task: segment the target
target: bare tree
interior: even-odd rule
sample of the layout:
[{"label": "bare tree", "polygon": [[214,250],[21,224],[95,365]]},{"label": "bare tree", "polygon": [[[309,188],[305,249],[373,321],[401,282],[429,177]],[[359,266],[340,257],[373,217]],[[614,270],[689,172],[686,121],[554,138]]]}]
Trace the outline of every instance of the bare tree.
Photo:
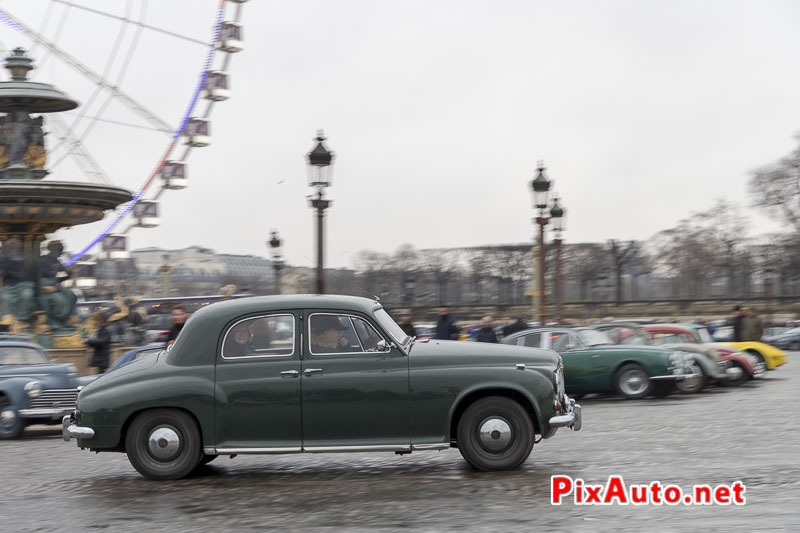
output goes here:
[{"label": "bare tree", "polygon": [[639,254],[639,244],[635,241],[630,241],[624,244],[617,240],[612,239],[607,242],[607,248],[611,262],[614,268],[615,280],[615,293],[617,302],[622,301],[622,275],[625,270],[635,262]]},{"label": "bare tree", "polygon": [[585,300],[590,297],[590,287],[591,283],[610,271],[606,255],[601,244],[595,243],[577,243],[566,246],[563,251],[563,270],[565,278],[576,280],[579,286],[579,299]]},{"label": "bare tree", "polygon": [[796,234],[800,232],[800,134],[796,134],[798,146],[788,155],[776,163],[759,168],[752,173],[749,186],[754,205],[763,209],[771,216],[793,227]]}]

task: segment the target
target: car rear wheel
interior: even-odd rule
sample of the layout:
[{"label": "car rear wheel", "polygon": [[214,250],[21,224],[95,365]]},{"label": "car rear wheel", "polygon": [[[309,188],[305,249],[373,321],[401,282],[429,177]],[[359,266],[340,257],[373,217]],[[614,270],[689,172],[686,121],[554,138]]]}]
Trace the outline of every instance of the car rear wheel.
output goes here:
[{"label": "car rear wheel", "polygon": [[739,386],[746,382],[750,379],[750,376],[746,370],[738,363],[733,363],[730,369],[734,371],[726,377],[726,379],[720,381],[720,385],[727,387],[734,387]]},{"label": "car rear wheel", "polygon": [[793,351],[800,351],[800,340],[794,340],[796,341],[792,341],[790,345],[790,350]]},{"label": "car rear wheel", "polygon": [[18,411],[7,398],[3,397],[0,400],[0,440],[9,440],[19,438],[23,433],[25,426],[24,420],[20,418]]},{"label": "car rear wheel", "polygon": [[190,473],[200,462],[202,455],[199,431],[193,418],[181,411],[172,409],[155,409],[139,414],[129,428],[126,438],[126,449],[129,460],[136,470],[147,478],[155,480],[168,480],[181,479]]},{"label": "car rear wheel", "polygon": [[690,367],[694,375],[695,376],[678,381],[676,385],[677,389],[682,393],[687,394],[691,394],[699,392],[706,386],[707,378],[702,369],[696,362],[692,362]]},{"label": "car rear wheel", "polygon": [[616,372],[614,383],[616,392],[627,399],[639,399],[644,398],[651,394],[653,386],[646,371],[639,364],[631,363],[623,366]]},{"label": "car rear wheel", "polygon": [[467,408],[458,422],[457,431],[458,448],[465,460],[476,469],[484,471],[498,471],[516,468],[527,459],[533,449],[535,429],[527,411],[518,403],[505,397],[494,396],[478,400]]},{"label": "car rear wheel", "polygon": [[756,357],[759,363],[760,363],[764,364],[766,369],[766,363],[765,359],[762,355],[762,354],[755,350],[750,349],[752,350],[746,350],[746,353],[748,353]]}]

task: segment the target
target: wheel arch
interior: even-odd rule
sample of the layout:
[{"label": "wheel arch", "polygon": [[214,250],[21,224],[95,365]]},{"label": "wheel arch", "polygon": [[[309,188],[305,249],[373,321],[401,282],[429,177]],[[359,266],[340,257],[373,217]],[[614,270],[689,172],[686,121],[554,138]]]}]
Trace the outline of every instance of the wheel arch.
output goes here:
[{"label": "wheel arch", "polygon": [[526,395],[515,389],[506,387],[489,387],[484,389],[473,390],[460,399],[456,406],[450,419],[449,431],[449,435],[451,446],[457,447],[457,427],[460,420],[467,408],[478,400],[492,396],[498,396],[507,398],[516,402],[522,406],[530,418],[537,434],[541,434],[541,428],[536,409],[531,401]]},{"label": "wheel arch", "polygon": [[203,442],[203,427],[198,418],[197,415],[187,408],[173,405],[173,406],[165,405],[167,406],[154,406],[144,407],[130,413],[121,427],[119,436],[119,440],[115,451],[125,452],[125,442],[129,428],[133,421],[141,414],[145,412],[155,410],[170,409],[183,412],[193,419],[198,429],[201,446]]}]

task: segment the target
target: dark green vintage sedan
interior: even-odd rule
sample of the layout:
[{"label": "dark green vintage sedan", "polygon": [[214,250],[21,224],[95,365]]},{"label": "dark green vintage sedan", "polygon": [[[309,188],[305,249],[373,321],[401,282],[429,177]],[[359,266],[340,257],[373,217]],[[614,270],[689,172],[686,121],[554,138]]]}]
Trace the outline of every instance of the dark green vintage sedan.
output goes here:
[{"label": "dark green vintage sedan", "polygon": [[651,395],[664,396],[672,392],[677,381],[695,377],[693,370],[693,355],[679,350],[645,346],[614,345],[605,333],[589,327],[559,327],[555,326],[522,331],[504,338],[502,342],[507,344],[553,350],[562,355],[565,367],[566,390],[571,394],[582,396],[588,393],[616,393],[628,399],[640,399]]},{"label": "dark green vintage sedan", "polygon": [[536,435],[551,438],[559,427],[581,428],[581,407],[565,395],[562,360],[555,352],[509,346],[447,341],[418,341],[405,335],[377,301],[345,296],[293,296],[247,298],[214,304],[193,314],[174,344],[156,357],[135,361],[91,383],[80,392],[75,412],[63,420],[65,441],[75,437],[82,450],[126,452],[133,467],[150,479],[179,479],[220,455],[372,451],[406,453],[457,447],[467,462],[482,471],[517,468],[530,455]]}]

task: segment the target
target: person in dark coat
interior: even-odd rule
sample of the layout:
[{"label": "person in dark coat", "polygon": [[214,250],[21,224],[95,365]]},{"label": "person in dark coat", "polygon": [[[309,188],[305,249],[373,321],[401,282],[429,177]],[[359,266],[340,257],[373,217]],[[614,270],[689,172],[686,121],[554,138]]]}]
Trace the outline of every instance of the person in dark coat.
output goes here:
[{"label": "person in dark coat", "polygon": [[447,308],[443,307],[438,310],[439,315],[436,326],[435,336],[434,338],[438,340],[457,340],[461,329],[450,315]]},{"label": "person in dark coat", "polygon": [[732,323],[733,329],[733,342],[743,342],[743,323],[745,316],[744,311],[737,305],[734,309],[734,315]]},{"label": "person in dark coat", "polygon": [[93,348],[93,353],[91,361],[91,366],[98,368],[97,374],[104,374],[109,366],[110,358],[111,335],[104,312],[99,312],[94,315],[95,324],[97,328],[93,336],[83,340],[84,344]]},{"label": "person in dark coat", "polygon": [[481,321],[481,328],[477,331],[476,336],[476,341],[479,342],[494,343],[498,343],[498,339],[493,327],[492,322],[492,317],[486,315]]},{"label": "person in dark coat", "polygon": [[506,337],[514,333],[528,329],[526,318],[521,316],[514,322],[503,327],[503,336]]},{"label": "person in dark coat", "polygon": [[405,334],[411,337],[417,337],[416,330],[412,322],[412,317],[410,311],[404,310],[399,313],[399,324],[398,324]]},{"label": "person in dark coat", "polygon": [[186,309],[181,303],[172,308],[171,317],[172,326],[169,332],[166,342],[166,346],[171,345],[175,340],[183,328],[189,316]]}]

